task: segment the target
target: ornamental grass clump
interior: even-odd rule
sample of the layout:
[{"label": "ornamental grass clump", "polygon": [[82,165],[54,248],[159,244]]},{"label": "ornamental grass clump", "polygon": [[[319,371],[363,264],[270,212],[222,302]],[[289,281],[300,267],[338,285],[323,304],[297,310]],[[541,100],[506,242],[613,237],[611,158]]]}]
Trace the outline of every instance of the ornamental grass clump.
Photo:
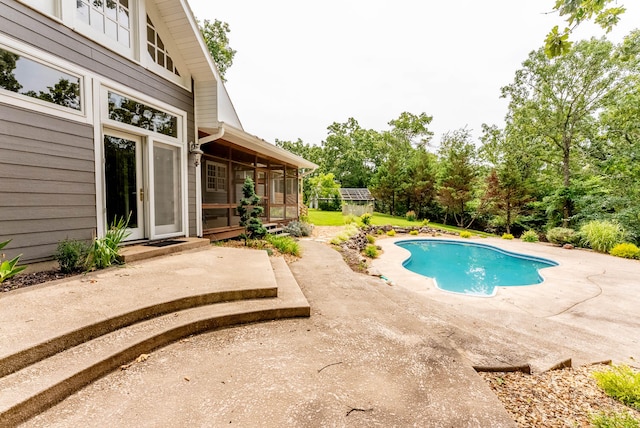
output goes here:
[{"label": "ornamental grass clump", "polygon": [[631,243],[622,243],[613,247],[608,253],[614,256],[631,259],[640,259],[640,249],[635,244]]},{"label": "ornamental grass clump", "polygon": [[266,240],[277,249],[280,253],[285,254],[289,254],[298,257],[300,256],[301,252],[299,244],[292,238],[288,236],[267,235]]},{"label": "ornamental grass clump", "polygon": [[624,239],[625,234],[624,230],[619,224],[608,221],[594,220],[583,225],[580,229],[580,235],[582,243],[587,246],[598,252],[607,253],[616,245]]},{"label": "ornamental grass clump", "polygon": [[95,238],[89,249],[85,264],[88,270],[97,269],[103,269],[110,266],[115,263],[119,263],[119,246],[122,241],[131,234],[127,230],[130,216],[127,219],[115,217],[112,222],[108,230],[103,238]]},{"label": "ornamental grass clump", "polygon": [[508,233],[504,233],[501,238],[507,240],[513,240],[514,238],[514,236],[512,234]]},{"label": "ornamental grass clump", "polygon": [[396,231],[393,229],[390,230],[386,232],[387,236],[392,237],[396,235]]},{"label": "ornamental grass clump", "polygon": [[590,422],[594,428],[640,428],[640,421],[628,412],[618,412],[608,413],[601,411],[590,416]]},{"label": "ornamental grass clump", "polygon": [[561,246],[567,244],[576,245],[579,241],[579,237],[575,230],[568,228],[559,227],[555,227],[547,231],[546,237],[548,241],[554,244]]},{"label": "ornamental grass clump", "polygon": [[377,258],[379,253],[378,254],[378,250],[376,246],[372,244],[368,244],[365,248],[363,252],[365,256],[369,257],[370,258]]},{"label": "ornamental grass clump", "polygon": [[469,231],[461,231],[459,234],[459,235],[461,238],[465,238],[467,239],[472,237],[472,233]]},{"label": "ornamental grass clump", "polygon": [[593,375],[597,382],[599,387],[603,389],[606,394],[628,406],[640,411],[640,373],[625,365],[618,365],[612,366],[609,370],[601,372],[594,372]]},{"label": "ornamental grass clump", "polygon": [[417,216],[415,212],[416,211],[410,210],[405,215],[406,220],[412,222],[417,220]]},{"label": "ornamental grass clump", "polygon": [[284,232],[288,233],[293,236],[297,237],[310,236],[313,230],[313,226],[305,222],[299,221],[292,221],[283,228]]},{"label": "ornamental grass clump", "polygon": [[418,230],[412,230],[408,233],[411,235],[415,236],[419,234]]},{"label": "ornamental grass clump", "polygon": [[533,243],[534,242],[538,242],[539,240],[538,233],[533,230],[528,230],[521,235],[521,240],[525,242],[529,242]]}]

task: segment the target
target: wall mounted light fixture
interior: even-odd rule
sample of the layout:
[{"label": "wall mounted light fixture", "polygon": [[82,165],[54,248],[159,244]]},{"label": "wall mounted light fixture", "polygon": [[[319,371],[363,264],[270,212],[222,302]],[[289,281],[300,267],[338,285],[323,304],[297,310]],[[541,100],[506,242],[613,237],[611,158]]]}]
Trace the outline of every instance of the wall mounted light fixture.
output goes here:
[{"label": "wall mounted light fixture", "polygon": [[194,157],[194,166],[196,167],[200,165],[201,158],[204,153],[201,149],[200,146],[199,142],[196,142],[192,141],[190,142],[189,143],[189,151]]}]

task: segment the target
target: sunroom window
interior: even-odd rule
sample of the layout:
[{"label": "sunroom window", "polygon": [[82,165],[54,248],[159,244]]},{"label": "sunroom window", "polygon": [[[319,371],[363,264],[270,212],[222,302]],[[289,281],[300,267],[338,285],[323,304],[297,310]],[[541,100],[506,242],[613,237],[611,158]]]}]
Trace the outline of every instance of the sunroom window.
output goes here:
[{"label": "sunroom window", "polygon": [[162,67],[179,76],[181,76],[177,69],[162,40],[155,28],[150,18],[147,15],[147,50],[153,61]]},{"label": "sunroom window", "polygon": [[12,92],[75,110],[81,111],[81,78],[7,50],[0,48],[0,88]]},{"label": "sunroom window", "polygon": [[129,0],[76,0],[76,16],[82,22],[89,25],[95,30],[118,42],[122,45],[128,48],[131,46],[131,24],[129,4]]}]

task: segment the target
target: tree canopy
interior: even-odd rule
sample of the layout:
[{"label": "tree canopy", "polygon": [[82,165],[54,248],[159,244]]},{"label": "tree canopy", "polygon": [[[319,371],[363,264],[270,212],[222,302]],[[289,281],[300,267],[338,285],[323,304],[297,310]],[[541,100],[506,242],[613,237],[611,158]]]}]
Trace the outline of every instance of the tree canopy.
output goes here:
[{"label": "tree canopy", "polygon": [[228,34],[230,30],[228,23],[217,20],[212,21],[205,19],[203,23],[199,23],[200,29],[208,49],[217,67],[223,81],[226,81],[226,73],[233,63],[233,61],[236,51],[231,48],[229,44]]}]

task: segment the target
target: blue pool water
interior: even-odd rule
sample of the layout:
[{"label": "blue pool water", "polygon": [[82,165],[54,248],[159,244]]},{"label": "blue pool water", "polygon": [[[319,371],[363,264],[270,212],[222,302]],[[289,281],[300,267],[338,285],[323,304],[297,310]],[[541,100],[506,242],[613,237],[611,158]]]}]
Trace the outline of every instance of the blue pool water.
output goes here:
[{"label": "blue pool water", "polygon": [[552,260],[510,252],[485,244],[467,242],[440,240],[404,240],[395,244],[410,251],[411,255],[403,264],[404,267],[414,272],[434,279],[438,288],[451,292],[487,297],[495,295],[495,287],[504,286],[520,286],[541,283],[543,280],[539,273],[540,269],[559,265]]}]

